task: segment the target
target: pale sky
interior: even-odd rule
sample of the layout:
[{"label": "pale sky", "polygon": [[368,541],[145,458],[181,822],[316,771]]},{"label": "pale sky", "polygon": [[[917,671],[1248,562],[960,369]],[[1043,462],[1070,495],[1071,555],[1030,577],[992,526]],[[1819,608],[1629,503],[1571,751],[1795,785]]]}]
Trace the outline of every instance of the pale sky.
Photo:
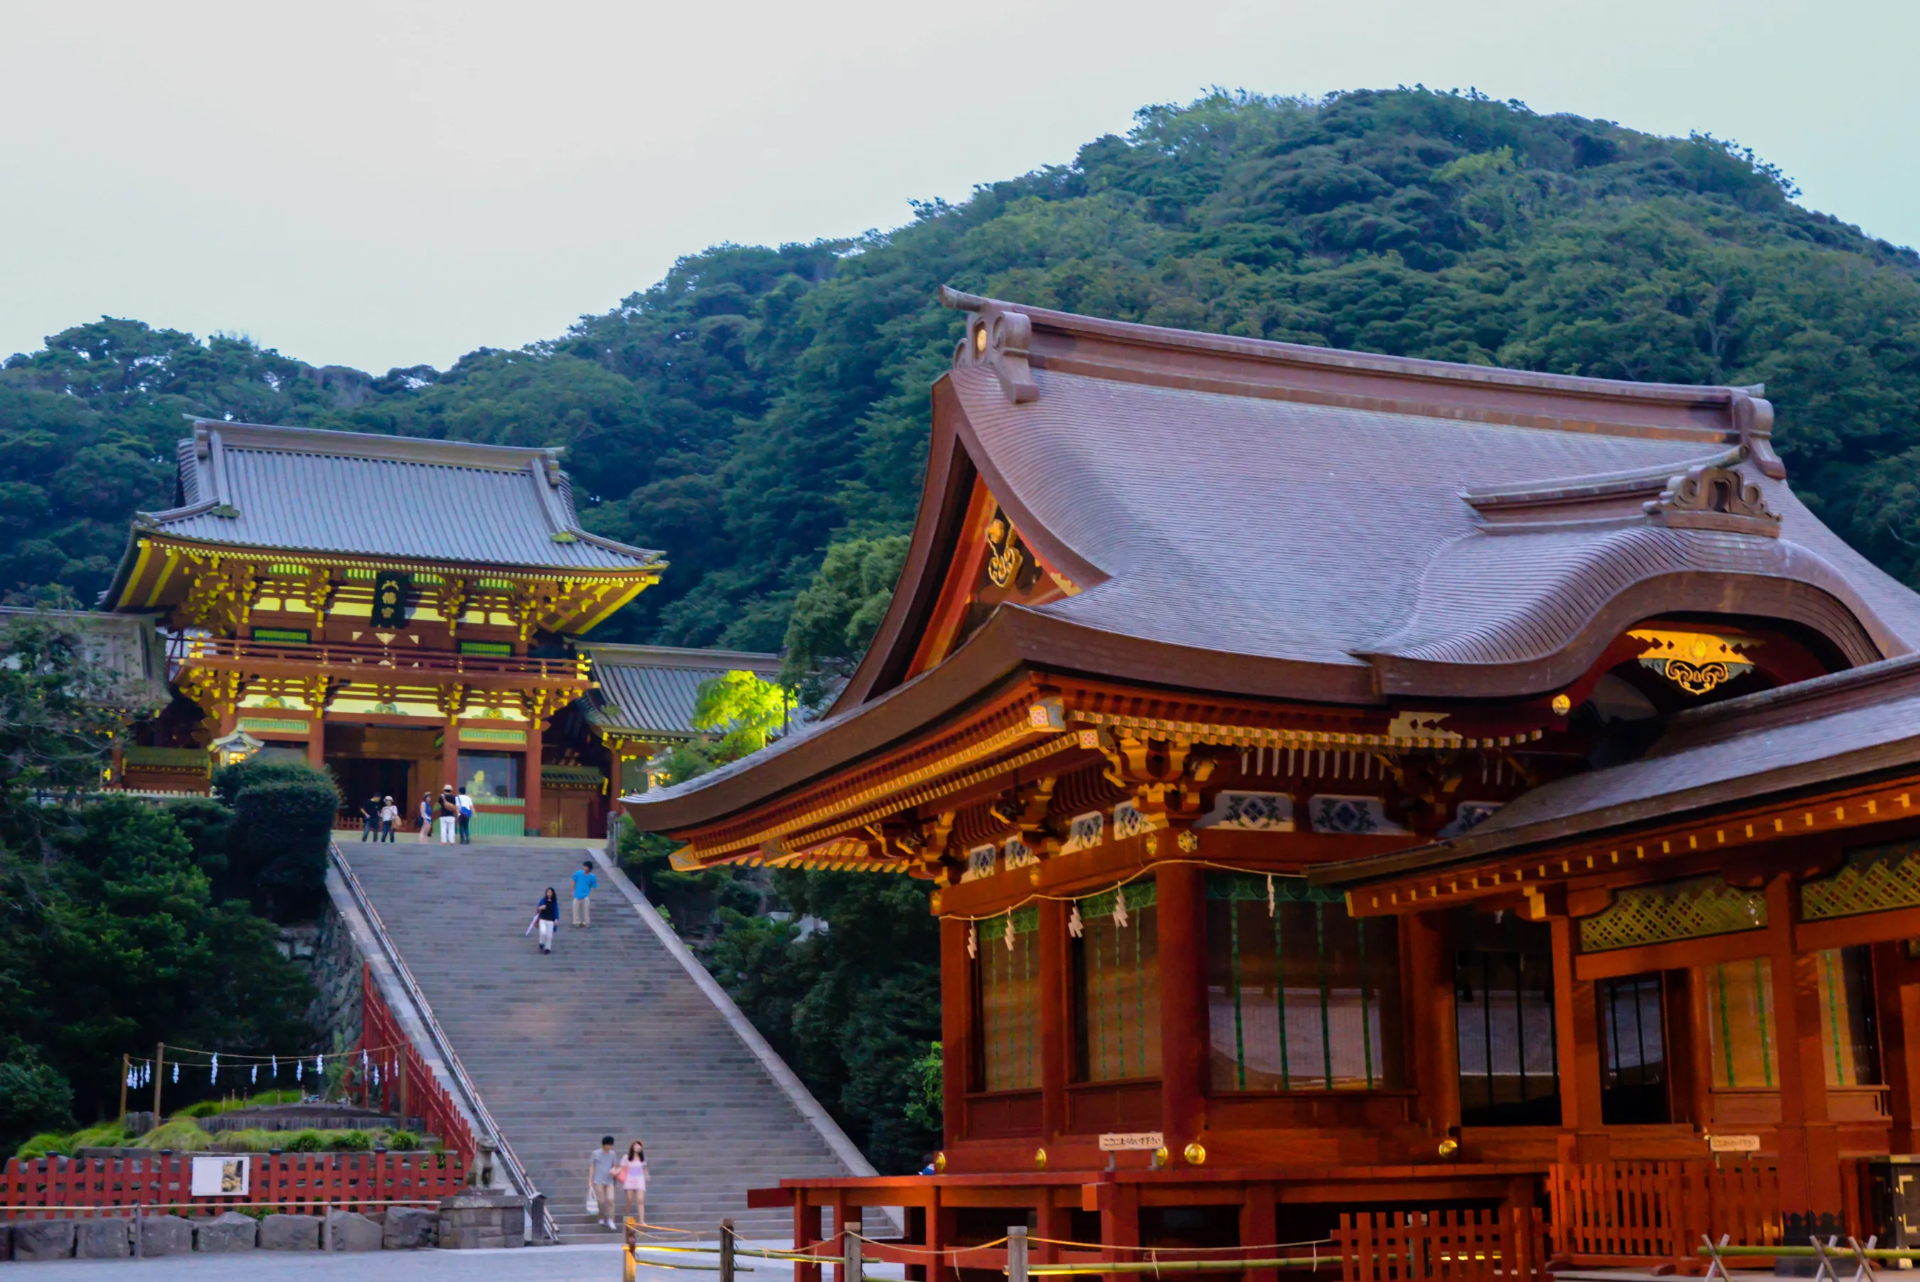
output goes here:
[{"label": "pale sky", "polygon": [[1190,100],[1212,85],[1288,94],[1404,84],[1468,88],[1668,135],[1700,130],[1748,144],[1800,183],[1803,201],[1902,245],[1920,243],[1920,82],[1910,62],[1920,38],[1920,4],[1656,0],[1267,0],[1263,3],[1103,0],[885,4],[854,0],[669,4],[499,0],[57,4],[0,0],[0,355],[39,347],[43,336],[107,313],[196,332],[237,332],[303,360],[368,368],[449,363],[475,346],[511,347],[549,336],[657,280],[677,257],[723,241],[772,243],[851,234],[906,222],[909,199],[963,199],[974,185],[1071,159],[1080,143],[1125,128],[1141,104]]}]

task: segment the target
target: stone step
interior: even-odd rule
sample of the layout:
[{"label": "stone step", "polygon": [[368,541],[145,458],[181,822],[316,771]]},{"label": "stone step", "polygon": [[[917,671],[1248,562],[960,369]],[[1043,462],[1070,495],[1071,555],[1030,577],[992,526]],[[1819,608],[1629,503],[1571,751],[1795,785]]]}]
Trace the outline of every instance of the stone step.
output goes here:
[{"label": "stone step", "polygon": [[603,1134],[647,1140],[650,1166],[648,1221],[710,1233],[729,1216],[743,1235],[784,1242],[791,1232],[791,1211],[747,1209],[744,1192],[790,1177],[839,1175],[848,1172],[677,962],[601,874],[591,930],[560,925],[553,954],[541,954],[523,933],[540,889],[553,884],[567,897],[581,848],[433,847],[349,843],[341,846],[497,1124],[549,1204],[564,1240],[613,1240],[583,1211],[588,1154]]}]

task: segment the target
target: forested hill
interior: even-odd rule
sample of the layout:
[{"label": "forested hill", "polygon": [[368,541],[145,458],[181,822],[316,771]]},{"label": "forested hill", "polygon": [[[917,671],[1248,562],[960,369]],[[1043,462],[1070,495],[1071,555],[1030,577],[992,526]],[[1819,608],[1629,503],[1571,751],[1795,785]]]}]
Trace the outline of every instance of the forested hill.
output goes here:
[{"label": "forested hill", "polygon": [[310,366],[239,339],[195,337],[122,319],[75,327],[0,369],[0,587],[13,602],[71,595],[89,604],[110,578],[133,509],[167,504],[181,414],[565,447],[587,523],[599,532],[669,552],[671,573],[608,630],[627,639],[776,648],[788,637],[809,658],[841,656],[863,645],[890,583],[920,485],[931,382],[945,365],[962,320],[935,305],[938,284],[1099,316],[1400,354],[1623,378],[1766,385],[1779,411],[1778,443],[1801,494],[1856,545],[1910,583],[1920,575],[1920,284],[1915,256],[1798,205],[1779,171],[1713,138],[1667,139],[1479,97],[1400,90],[1350,93],[1311,103],[1228,95],[1142,111],[1132,132],[1090,141],[1071,163],[981,186],[966,203],[917,205],[907,226],[857,240],[766,248],[725,245],[681,261],[664,280],[549,342],[516,351],[480,349],[443,372],[424,367],[380,375]]}]

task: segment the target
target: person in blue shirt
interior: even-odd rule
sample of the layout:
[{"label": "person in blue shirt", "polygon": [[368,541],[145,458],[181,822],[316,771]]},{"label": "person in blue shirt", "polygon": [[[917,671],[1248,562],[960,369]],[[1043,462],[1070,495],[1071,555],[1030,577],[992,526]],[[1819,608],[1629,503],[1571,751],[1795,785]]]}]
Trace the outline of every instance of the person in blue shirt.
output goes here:
[{"label": "person in blue shirt", "polygon": [[597,886],[597,878],[594,874],[592,860],[584,860],[581,868],[573,873],[572,923],[576,928],[590,928],[590,895]]}]

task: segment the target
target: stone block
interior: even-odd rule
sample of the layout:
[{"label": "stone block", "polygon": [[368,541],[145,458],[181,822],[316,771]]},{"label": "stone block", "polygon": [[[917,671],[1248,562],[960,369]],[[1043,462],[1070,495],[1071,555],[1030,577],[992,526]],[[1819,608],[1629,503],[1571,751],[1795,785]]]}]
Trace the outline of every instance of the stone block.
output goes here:
[{"label": "stone block", "polygon": [[440,1202],[440,1247],[448,1249],[487,1249],[523,1246],[525,1241],[526,1200],[512,1193],[486,1189],[469,1189]]},{"label": "stone block", "polygon": [[193,1249],[193,1227],[191,1221],[178,1215],[147,1215],[140,1220],[138,1229],[141,1258],[153,1258],[170,1255],[190,1254]]},{"label": "stone block", "polygon": [[331,1250],[349,1252],[376,1251],[382,1248],[383,1233],[382,1226],[365,1216],[358,1213],[335,1211],[328,1214]]},{"label": "stone block", "polygon": [[0,1223],[0,1262],[8,1262],[12,1260],[13,1232],[13,1225],[9,1223]]},{"label": "stone block", "polygon": [[310,1251],[319,1250],[321,1221],[318,1216],[276,1213],[267,1215],[260,1223],[258,1245],[261,1250]]},{"label": "stone block", "polygon": [[428,1208],[397,1206],[388,1209],[385,1215],[382,1245],[386,1249],[416,1249],[434,1247],[438,1240],[438,1213]]},{"label": "stone block", "polygon": [[131,1219],[114,1217],[81,1219],[75,1222],[75,1256],[84,1259],[104,1259],[127,1258],[131,1256]]},{"label": "stone block", "polygon": [[196,1223],[194,1227],[195,1249],[200,1252],[217,1253],[253,1250],[257,1246],[258,1224],[253,1218],[237,1212],[228,1211],[212,1219]]},{"label": "stone block", "polygon": [[74,1220],[38,1220],[17,1222],[14,1226],[14,1259],[18,1262],[32,1262],[69,1259],[74,1256],[75,1234]]}]

